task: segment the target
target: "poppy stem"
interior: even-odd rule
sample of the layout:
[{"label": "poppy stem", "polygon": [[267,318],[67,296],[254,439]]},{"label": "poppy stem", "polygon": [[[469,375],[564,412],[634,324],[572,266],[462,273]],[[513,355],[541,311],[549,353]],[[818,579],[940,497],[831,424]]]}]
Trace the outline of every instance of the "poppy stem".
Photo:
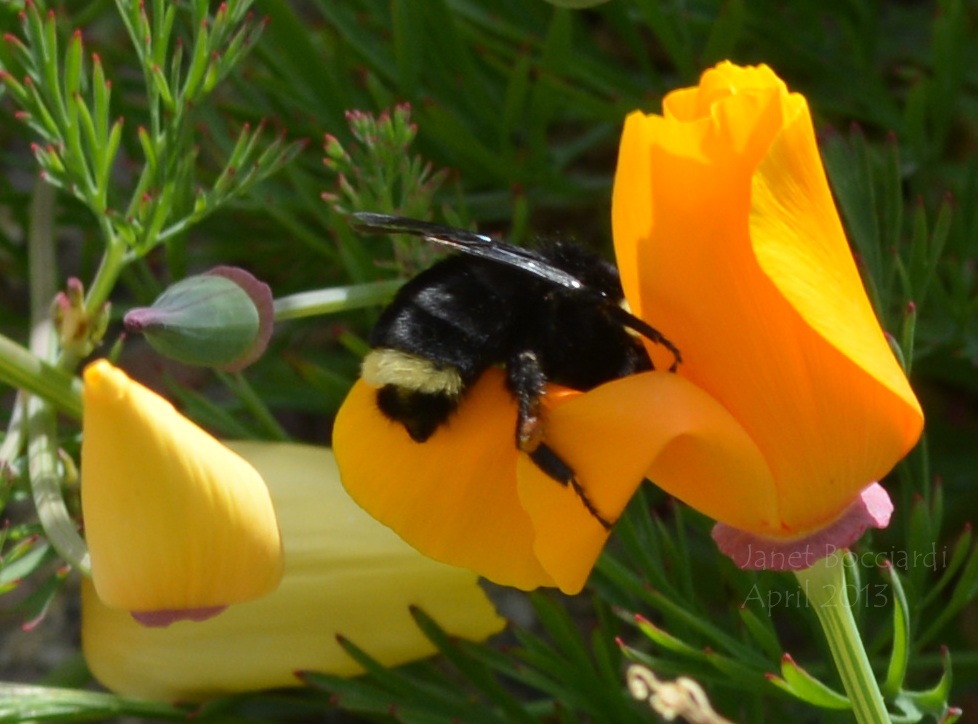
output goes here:
[{"label": "poppy stem", "polygon": [[846,585],[845,558],[847,551],[838,550],[807,569],[794,572],[813,607],[828,641],[832,656],[852,706],[858,724],[892,724],[878,684],[871,667],[853,615]]},{"label": "poppy stem", "polygon": [[[67,561],[87,575],[91,569],[87,548],[67,507],[62,490],[62,475],[59,471],[56,410],[49,402],[35,394],[26,395],[24,405],[31,490],[40,522],[51,545]],[[58,350],[58,337],[50,312],[54,292],[56,268],[52,220],[54,216],[54,189],[39,181],[35,188],[31,211],[32,222],[28,244],[28,255],[31,295],[31,352],[36,356],[38,368],[45,363],[52,364]]]},{"label": "poppy stem", "polygon": [[386,304],[392,299],[396,291],[405,283],[403,279],[364,283],[341,287],[335,287],[299,293],[274,300],[274,312],[276,322],[303,317],[327,314]]}]

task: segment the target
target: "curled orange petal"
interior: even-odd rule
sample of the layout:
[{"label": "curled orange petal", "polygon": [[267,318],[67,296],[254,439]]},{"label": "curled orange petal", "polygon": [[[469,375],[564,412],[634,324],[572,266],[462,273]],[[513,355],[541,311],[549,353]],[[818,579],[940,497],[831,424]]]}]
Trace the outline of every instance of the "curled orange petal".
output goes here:
[{"label": "curled orange petal", "polygon": [[[687,502],[713,517],[722,517],[739,522],[764,520],[769,530],[778,530],[778,513],[767,463],[737,421],[711,397],[684,378],[665,372],[651,372],[617,380],[578,396],[550,411],[546,440],[576,472],[585,493],[603,517],[616,520],[643,479],[647,477],[671,494],[683,493]],[[563,487],[542,473],[526,456],[520,457],[519,486],[521,502],[532,519],[536,533],[534,549],[538,558],[563,591],[573,593],[581,589],[609,534],[587,511],[573,490]]]}]

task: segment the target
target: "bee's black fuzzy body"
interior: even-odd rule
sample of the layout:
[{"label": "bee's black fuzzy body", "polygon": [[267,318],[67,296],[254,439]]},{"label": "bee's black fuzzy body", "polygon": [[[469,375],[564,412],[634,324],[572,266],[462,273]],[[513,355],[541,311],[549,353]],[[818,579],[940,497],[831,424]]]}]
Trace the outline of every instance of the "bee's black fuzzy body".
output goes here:
[{"label": "bee's black fuzzy body", "polygon": [[671,349],[679,362],[678,351],[659,333],[621,308],[623,292],[615,266],[579,246],[556,241],[532,252],[460,230],[392,217],[367,214],[355,216],[362,229],[421,234],[431,241],[459,248],[465,253],[442,260],[406,283],[381,315],[369,338],[373,351],[363,360],[363,380],[377,389],[377,406],[386,417],[403,425],[413,440],[423,444],[464,403],[466,391],[490,366],[503,366],[508,387],[518,404],[516,443],[544,472],[562,484],[574,486],[589,511],[606,527],[611,526],[594,508],[577,483],[572,469],[542,441],[545,426],[540,402],[549,381],[583,392],[608,381],[653,368],[649,358],[634,330]]}]

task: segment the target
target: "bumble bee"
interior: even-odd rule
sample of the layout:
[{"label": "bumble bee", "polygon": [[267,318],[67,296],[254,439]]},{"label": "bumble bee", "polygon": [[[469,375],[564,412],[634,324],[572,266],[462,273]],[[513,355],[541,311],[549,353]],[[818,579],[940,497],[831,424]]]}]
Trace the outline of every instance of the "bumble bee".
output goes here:
[{"label": "bumble bee", "polygon": [[658,331],[622,308],[624,295],[616,267],[590,251],[569,242],[549,242],[536,251],[497,241],[478,233],[396,216],[355,212],[352,223],[360,233],[409,233],[462,253],[438,262],[406,283],[382,313],[368,340],[373,350],[362,361],[363,382],[376,389],[376,403],[383,416],[402,425],[414,442],[423,443],[464,403],[467,389],[491,366],[503,366],[508,389],[517,403],[515,442],[547,476],[564,486],[571,485],[589,512],[608,530],[612,525],[592,504],[569,465],[544,442],[545,421],[542,401],[548,381],[583,392],[611,380],[654,368],[638,334],[668,349],[673,354],[672,372],[682,360],[679,350]]}]

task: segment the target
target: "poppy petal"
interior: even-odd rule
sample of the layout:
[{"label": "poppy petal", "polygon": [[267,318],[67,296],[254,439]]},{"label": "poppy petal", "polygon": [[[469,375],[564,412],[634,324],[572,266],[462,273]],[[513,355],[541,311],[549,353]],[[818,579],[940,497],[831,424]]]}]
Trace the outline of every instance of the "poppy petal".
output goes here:
[{"label": "poppy petal", "polygon": [[[569,464],[593,506],[608,520],[616,520],[643,479],[648,477],[660,487],[712,517],[739,521],[764,521],[769,532],[780,532],[778,511],[768,466],[748,435],[722,406],[687,380],[667,372],[650,372],[613,381],[567,401],[549,412],[545,441]],[[520,499],[533,521],[536,534],[534,551],[561,590],[572,594],[581,589],[609,534],[587,510],[576,493],[545,475],[524,454],[518,470]]]},{"label": "poppy petal", "polygon": [[864,289],[834,204],[816,144],[810,114],[800,112],[783,129],[771,145],[753,177],[750,234],[753,248],[760,266],[806,323],[894,395],[894,411],[904,423],[903,455],[919,435],[922,422],[921,408],[883,333]]},{"label": "poppy petal", "polygon": [[554,583],[533,555],[533,528],[511,481],[515,481],[518,453],[515,443],[516,406],[499,370],[488,370],[466,393],[465,403],[423,444],[413,441],[402,426],[386,418],[376,405],[376,389],[358,380],[336,417],[333,441],[345,486],[355,501],[424,554],[446,563],[471,568],[495,582],[526,589]]},{"label": "poppy petal", "polygon": [[651,177],[651,149],[654,126],[643,113],[636,112],[627,115],[621,140],[614,190],[617,202],[612,206],[613,226],[615,232],[616,256],[623,289],[632,312],[640,317],[649,306],[642,303],[637,249],[644,242],[653,227]]},{"label": "poppy petal", "polygon": [[278,524],[266,485],[252,466],[179,413],[165,399],[132,380],[105,360],[96,361],[84,369],[84,440],[81,453],[82,507],[95,587],[101,599],[111,606],[138,612],[197,610],[244,602],[269,593],[280,581],[283,564]]}]

